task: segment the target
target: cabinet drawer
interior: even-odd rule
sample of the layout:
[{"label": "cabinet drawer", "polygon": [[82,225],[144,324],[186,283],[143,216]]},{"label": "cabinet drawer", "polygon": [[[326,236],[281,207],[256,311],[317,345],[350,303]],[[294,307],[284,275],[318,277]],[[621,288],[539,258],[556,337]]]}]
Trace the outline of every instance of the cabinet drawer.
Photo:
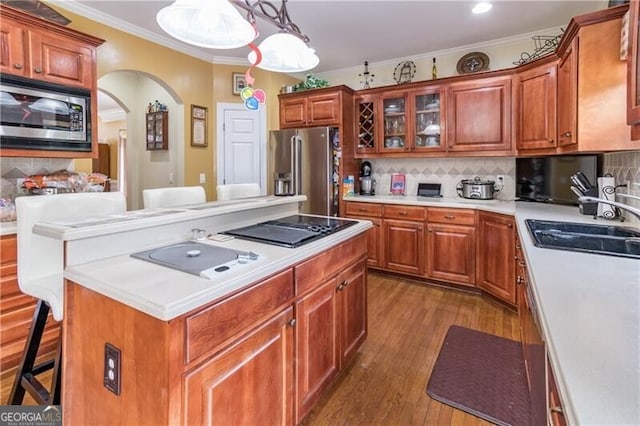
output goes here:
[{"label": "cabinet drawer", "polygon": [[421,221],[425,220],[426,213],[426,209],[424,207],[408,206],[388,205],[384,205],[384,217],[387,218],[393,219],[412,220]]},{"label": "cabinet drawer", "polygon": [[4,265],[8,263],[16,262],[17,256],[17,250],[16,235],[6,236],[0,237],[0,264]]},{"label": "cabinet drawer", "polygon": [[325,281],[330,277],[342,271],[348,266],[363,256],[367,254],[367,234],[364,233],[331,249],[300,264],[295,267],[295,279],[296,295],[299,295],[319,284]]},{"label": "cabinet drawer", "polygon": [[186,348],[185,363],[189,363],[203,354],[219,346],[229,339],[249,330],[253,325],[264,321],[275,311],[283,306],[293,298],[293,271],[289,269],[249,288],[186,318]]},{"label": "cabinet drawer", "polygon": [[382,205],[378,204],[369,203],[353,202],[346,202],[346,211],[347,215],[365,216],[382,217]]},{"label": "cabinet drawer", "polygon": [[430,208],[429,208],[428,209],[428,221],[430,222],[455,224],[464,225],[475,225],[475,211],[471,210],[463,209]]}]

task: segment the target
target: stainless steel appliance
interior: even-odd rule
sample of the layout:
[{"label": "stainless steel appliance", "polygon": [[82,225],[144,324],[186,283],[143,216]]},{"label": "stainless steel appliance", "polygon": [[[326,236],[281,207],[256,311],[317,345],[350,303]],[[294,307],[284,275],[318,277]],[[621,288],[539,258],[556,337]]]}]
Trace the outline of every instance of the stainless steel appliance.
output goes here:
[{"label": "stainless steel appliance", "polygon": [[360,185],[360,195],[374,195],[375,191],[374,186],[374,181],[372,177],[372,168],[370,162],[364,160],[361,165],[360,176],[359,175]]},{"label": "stainless steel appliance", "polygon": [[87,90],[54,84],[3,74],[0,77],[0,148],[51,150],[59,150],[85,152],[91,152],[91,93]]},{"label": "stainless steel appliance", "polygon": [[291,180],[291,173],[274,173],[274,195],[279,196],[284,196],[291,195],[291,186],[290,188]]},{"label": "stainless steel appliance", "polygon": [[457,192],[460,197],[470,199],[475,199],[486,200],[493,199],[500,190],[502,188],[497,188],[494,181],[482,181],[478,176],[473,179],[467,179],[460,181],[456,187]]},{"label": "stainless steel appliance", "polygon": [[329,216],[334,216],[338,215],[339,185],[340,177],[338,172],[339,160],[339,136],[337,128],[327,127],[273,131],[270,133],[268,158],[270,163],[269,168],[276,174],[290,174],[291,178],[289,191],[290,195],[307,195],[307,200],[300,205],[300,212],[305,213]]},{"label": "stainless steel appliance", "polygon": [[274,245],[292,248],[300,246],[314,241],[353,225],[358,222],[352,220],[329,217],[322,217],[298,215],[290,216],[224,232],[222,234],[231,235],[243,239]]}]

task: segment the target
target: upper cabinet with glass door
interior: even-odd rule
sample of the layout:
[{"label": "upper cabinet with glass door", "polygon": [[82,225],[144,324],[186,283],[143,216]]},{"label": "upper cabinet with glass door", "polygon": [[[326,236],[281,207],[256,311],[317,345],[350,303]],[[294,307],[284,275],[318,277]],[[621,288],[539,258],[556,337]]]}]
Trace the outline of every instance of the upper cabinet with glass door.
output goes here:
[{"label": "upper cabinet with glass door", "polygon": [[445,149],[444,133],[441,130],[442,123],[441,118],[441,112],[443,109],[443,98],[438,87],[433,87],[412,93],[411,97],[413,104],[413,110],[415,114],[413,122],[414,133],[414,137],[409,150],[416,151],[441,151]]},{"label": "upper cabinet with glass door", "polygon": [[408,141],[407,96],[405,92],[395,94],[393,93],[383,95],[381,99],[382,104],[383,118],[382,124],[383,126],[383,141],[379,152],[403,152],[409,149]]}]

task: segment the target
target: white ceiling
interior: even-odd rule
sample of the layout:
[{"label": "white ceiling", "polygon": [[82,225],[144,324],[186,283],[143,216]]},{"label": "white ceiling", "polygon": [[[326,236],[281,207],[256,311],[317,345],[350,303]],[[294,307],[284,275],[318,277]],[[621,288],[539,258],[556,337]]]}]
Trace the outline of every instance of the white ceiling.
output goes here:
[{"label": "white ceiling", "polygon": [[[566,25],[571,17],[607,7],[607,0],[540,0],[536,1],[494,0],[492,11],[482,15],[472,15],[471,9],[475,2],[459,0],[438,1],[364,0],[291,0],[286,4],[290,17],[311,40],[309,44],[313,47],[320,58],[320,65],[312,71],[317,73],[363,65],[365,59],[372,63],[443,50]],[[221,50],[197,48],[177,41],[162,31],[155,21],[156,12],[173,1],[167,0],[142,0],[132,1],[110,0],[50,0],[52,4],[106,24],[213,62],[247,64],[248,48]],[[258,27],[261,32],[258,42],[277,28],[258,17]],[[280,0],[273,0],[273,4],[280,5]]]}]

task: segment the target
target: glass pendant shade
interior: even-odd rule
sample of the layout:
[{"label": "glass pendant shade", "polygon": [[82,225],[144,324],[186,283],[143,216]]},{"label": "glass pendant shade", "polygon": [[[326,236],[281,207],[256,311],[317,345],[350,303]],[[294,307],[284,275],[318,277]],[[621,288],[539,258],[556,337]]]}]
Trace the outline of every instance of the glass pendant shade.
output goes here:
[{"label": "glass pendant shade", "polygon": [[[291,34],[281,32],[272,35],[263,40],[258,47],[262,55],[262,60],[256,67],[266,70],[277,72],[300,72],[309,70],[318,65],[319,59],[314,49],[310,48],[299,38]],[[251,51],[248,56],[248,60],[252,64],[256,62],[256,53]]]},{"label": "glass pendant shade", "polygon": [[162,9],[158,13],[156,18],[160,27],[171,36],[183,42],[202,47],[220,49],[230,49],[245,46],[256,38],[257,34],[255,29],[228,0],[177,0],[172,4]]}]

